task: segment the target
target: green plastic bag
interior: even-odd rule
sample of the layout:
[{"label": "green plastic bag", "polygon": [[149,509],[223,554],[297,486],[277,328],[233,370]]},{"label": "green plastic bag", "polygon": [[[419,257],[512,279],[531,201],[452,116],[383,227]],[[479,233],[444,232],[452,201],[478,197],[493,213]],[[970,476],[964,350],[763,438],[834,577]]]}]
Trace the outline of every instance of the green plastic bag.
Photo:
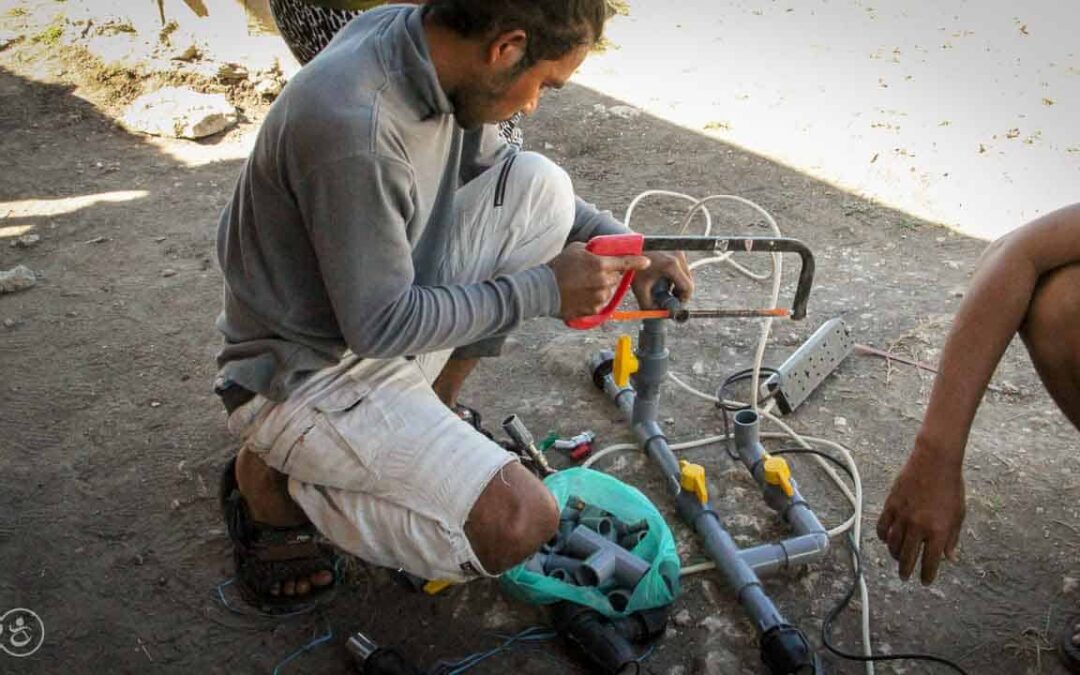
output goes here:
[{"label": "green plastic bag", "polygon": [[561,512],[571,495],[578,496],[587,503],[605,510],[626,523],[644,518],[648,524],[648,533],[633,550],[635,554],[651,563],[650,569],[637,585],[624,612],[614,610],[604,594],[596,588],[574,586],[526,569],[524,563],[502,574],[502,581],[510,594],[520,600],[533,604],[547,604],[565,600],[590,607],[609,617],[624,616],[633,612],[665,606],[673,602],[680,592],[679,576],[681,567],[672,532],[651,501],[635,488],[603,473],[583,468],[573,468],[550,475],[544,482],[557,500]]}]

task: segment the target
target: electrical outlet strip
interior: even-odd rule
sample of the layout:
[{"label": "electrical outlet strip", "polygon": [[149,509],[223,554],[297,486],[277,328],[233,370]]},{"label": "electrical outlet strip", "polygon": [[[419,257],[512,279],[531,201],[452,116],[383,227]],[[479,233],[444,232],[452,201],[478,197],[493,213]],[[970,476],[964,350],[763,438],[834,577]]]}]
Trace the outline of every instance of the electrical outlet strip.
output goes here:
[{"label": "electrical outlet strip", "polygon": [[778,368],[780,374],[770,376],[762,385],[762,394],[775,392],[778,409],[785,415],[792,412],[807,399],[810,395],[839,365],[854,350],[855,342],[848,327],[841,318],[834,318],[824,324]]}]

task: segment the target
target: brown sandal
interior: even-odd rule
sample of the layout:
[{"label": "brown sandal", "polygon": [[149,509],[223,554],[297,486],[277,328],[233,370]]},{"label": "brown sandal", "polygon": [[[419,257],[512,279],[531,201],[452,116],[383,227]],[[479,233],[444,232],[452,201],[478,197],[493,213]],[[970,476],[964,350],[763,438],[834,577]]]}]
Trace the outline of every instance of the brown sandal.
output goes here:
[{"label": "brown sandal", "polygon": [[[262,612],[276,615],[306,611],[326,602],[333,596],[339,577],[337,568],[340,558],[333,547],[323,542],[320,534],[310,523],[291,527],[280,527],[254,521],[249,514],[246,502],[240,492],[235,476],[235,458],[222,473],[219,495],[222,511],[234,548],[235,584],[246,602]],[[310,593],[300,596],[274,595],[273,588],[293,579],[307,577],[322,571],[332,571],[335,580],[325,587],[313,587]],[[270,559],[265,556],[268,549],[284,546],[296,546],[311,549],[313,544],[317,553],[286,559]]]}]

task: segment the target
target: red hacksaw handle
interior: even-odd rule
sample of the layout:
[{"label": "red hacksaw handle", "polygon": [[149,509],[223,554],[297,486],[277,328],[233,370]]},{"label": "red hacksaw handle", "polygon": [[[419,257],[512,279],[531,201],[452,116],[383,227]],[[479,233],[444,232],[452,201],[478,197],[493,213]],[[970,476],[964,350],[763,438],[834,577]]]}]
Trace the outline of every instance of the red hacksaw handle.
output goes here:
[{"label": "red hacksaw handle", "polygon": [[[596,255],[607,256],[621,256],[642,255],[644,246],[644,235],[637,233],[614,235],[603,235],[592,238],[586,245],[586,250]],[[634,276],[634,270],[625,272],[611,300],[599,314],[574,319],[566,321],[566,325],[572,328],[582,330],[590,329],[600,325],[607,321],[618,307],[630,286]]]}]

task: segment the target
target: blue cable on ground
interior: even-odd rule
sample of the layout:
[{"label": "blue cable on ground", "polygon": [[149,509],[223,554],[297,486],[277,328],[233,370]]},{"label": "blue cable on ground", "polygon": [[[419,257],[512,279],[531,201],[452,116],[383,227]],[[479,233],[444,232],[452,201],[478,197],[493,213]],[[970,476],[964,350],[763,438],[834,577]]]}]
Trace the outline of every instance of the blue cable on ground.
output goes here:
[{"label": "blue cable on ground", "polygon": [[497,635],[505,640],[502,644],[488,651],[476,653],[458,661],[442,665],[435,671],[447,675],[458,675],[467,671],[489,658],[511,650],[520,644],[546,641],[557,637],[557,633],[541,626],[536,626],[524,630],[514,635]]},{"label": "blue cable on ground", "polygon": [[332,639],[334,634],[332,628],[327,619],[327,632],[323,635],[314,637],[313,639],[298,649],[277,664],[272,672],[272,675],[279,675],[280,671],[290,662],[303,654]]}]

